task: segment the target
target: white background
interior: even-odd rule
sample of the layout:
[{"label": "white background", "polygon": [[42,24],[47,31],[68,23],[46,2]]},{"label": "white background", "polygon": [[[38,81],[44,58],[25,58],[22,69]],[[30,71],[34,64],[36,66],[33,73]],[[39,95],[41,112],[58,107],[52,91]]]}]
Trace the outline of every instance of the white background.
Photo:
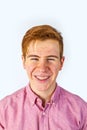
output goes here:
[{"label": "white background", "polygon": [[21,44],[22,38],[25,33],[28,29],[34,25],[43,24],[50,24],[59,30],[62,34],[64,38],[64,45],[65,49],[64,54],[66,58],[65,61],[63,69],[59,75],[58,79],[57,77],[57,82],[64,88],[78,95],[87,101],[87,0],[35,0],[0,0],[0,99],[9,94],[10,94],[24,86],[28,83],[28,79],[25,70],[23,69],[21,57]]}]

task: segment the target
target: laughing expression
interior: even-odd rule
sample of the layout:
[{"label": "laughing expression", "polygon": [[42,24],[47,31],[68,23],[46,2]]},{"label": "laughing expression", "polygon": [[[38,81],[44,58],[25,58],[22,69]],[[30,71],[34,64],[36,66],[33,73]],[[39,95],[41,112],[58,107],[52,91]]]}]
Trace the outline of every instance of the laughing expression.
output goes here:
[{"label": "laughing expression", "polygon": [[61,58],[60,60],[60,54],[59,45],[58,41],[54,40],[46,40],[42,41],[38,40],[34,42],[32,41],[29,46],[26,56],[26,58],[23,57],[22,60],[23,58],[23,64],[25,69],[26,69],[29,79],[30,85],[32,89],[35,93],[38,93],[38,91],[51,91],[55,89],[56,84],[56,80],[57,76],[63,65],[64,59],[65,58]]}]

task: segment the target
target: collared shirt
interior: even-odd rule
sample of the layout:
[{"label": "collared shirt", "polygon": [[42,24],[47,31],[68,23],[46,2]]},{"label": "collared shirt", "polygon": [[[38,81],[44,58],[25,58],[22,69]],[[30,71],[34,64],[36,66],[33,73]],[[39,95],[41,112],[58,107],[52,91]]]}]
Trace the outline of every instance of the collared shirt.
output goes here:
[{"label": "collared shirt", "polygon": [[49,103],[47,103],[45,107],[42,106],[42,102],[38,96],[33,93],[28,84],[27,86],[18,91],[13,94],[6,97],[0,101],[0,130],[87,130],[87,107],[85,101],[83,101],[80,97],[73,94],[69,92],[57,85],[56,89]]}]

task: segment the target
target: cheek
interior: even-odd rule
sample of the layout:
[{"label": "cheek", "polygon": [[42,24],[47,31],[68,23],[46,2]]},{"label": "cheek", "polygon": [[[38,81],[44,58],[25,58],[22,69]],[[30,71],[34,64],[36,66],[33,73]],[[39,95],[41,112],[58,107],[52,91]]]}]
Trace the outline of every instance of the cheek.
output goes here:
[{"label": "cheek", "polygon": [[52,65],[50,65],[50,69],[52,73],[54,76],[57,75],[58,71],[58,66]]},{"label": "cheek", "polygon": [[60,70],[61,66],[61,65],[57,63],[58,64],[52,64],[54,65],[50,66],[51,70],[55,71],[53,72],[58,72]]},{"label": "cheek", "polygon": [[28,75],[32,75],[31,74],[35,68],[35,66],[31,64],[26,65],[28,64],[25,65],[25,70],[27,71]]}]

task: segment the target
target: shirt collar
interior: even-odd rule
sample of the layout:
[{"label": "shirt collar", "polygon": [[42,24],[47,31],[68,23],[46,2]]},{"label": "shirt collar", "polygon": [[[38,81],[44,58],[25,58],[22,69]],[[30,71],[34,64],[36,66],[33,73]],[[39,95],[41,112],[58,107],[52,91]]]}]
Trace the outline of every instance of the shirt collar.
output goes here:
[{"label": "shirt collar", "polygon": [[[34,105],[39,97],[32,91],[29,84],[26,86],[26,91],[29,98],[30,103],[33,105]],[[51,101],[49,102],[53,103],[57,103],[60,96],[60,85],[59,87],[57,83],[56,86],[56,88],[51,98]]]},{"label": "shirt collar", "polygon": [[29,102],[32,104],[30,105],[34,105],[38,97],[31,89],[29,83],[26,87],[27,95],[29,98]]},{"label": "shirt collar", "polygon": [[56,88],[51,98],[51,102],[56,103],[58,102],[60,95],[60,85],[59,87],[57,83],[56,85]]}]

